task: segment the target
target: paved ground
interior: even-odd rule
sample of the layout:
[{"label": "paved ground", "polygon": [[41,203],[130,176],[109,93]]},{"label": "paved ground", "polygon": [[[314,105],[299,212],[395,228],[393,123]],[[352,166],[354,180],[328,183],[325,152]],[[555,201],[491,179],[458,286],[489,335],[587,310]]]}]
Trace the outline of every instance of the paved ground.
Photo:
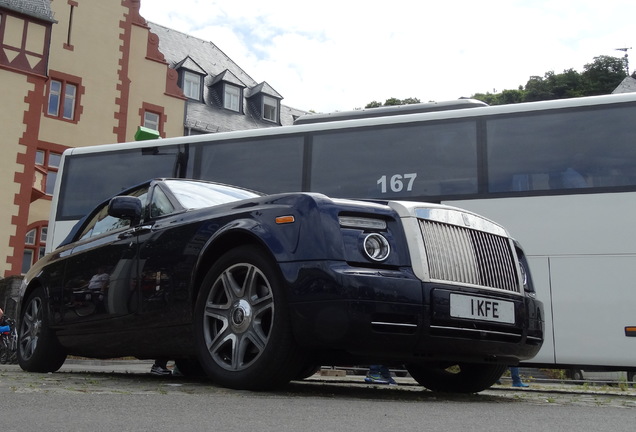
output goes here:
[{"label": "paved ground", "polygon": [[[397,377],[398,386],[381,386],[364,384],[362,375],[342,375],[342,371],[325,370],[301,382],[295,382],[283,391],[290,395],[295,393],[316,396],[341,394],[345,397],[366,398],[384,398],[408,401],[428,400],[432,399],[467,400],[477,397],[495,402],[516,401],[544,405],[605,406],[625,408],[636,408],[636,389],[621,383],[611,386],[606,385],[574,384],[568,380],[562,382],[539,377],[545,375],[538,371],[522,369],[522,375],[531,387],[522,389],[510,387],[510,378],[502,377],[502,385],[496,385],[476,396],[466,395],[441,395],[427,391],[409,377]],[[179,377],[156,377],[149,374],[152,361],[123,360],[110,361],[69,359],[56,374],[35,374],[23,372],[17,365],[0,365],[0,393],[79,393],[102,394],[193,394],[234,392],[212,385],[208,380],[196,380]]]}]

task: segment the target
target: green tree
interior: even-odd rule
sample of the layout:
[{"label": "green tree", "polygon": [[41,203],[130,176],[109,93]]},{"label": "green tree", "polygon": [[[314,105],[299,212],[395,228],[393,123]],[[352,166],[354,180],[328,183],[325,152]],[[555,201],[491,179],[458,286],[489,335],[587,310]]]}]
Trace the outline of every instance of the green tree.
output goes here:
[{"label": "green tree", "polygon": [[398,99],[393,97],[386,100],[383,104],[377,101],[373,101],[367,104],[364,108],[375,108],[383,106],[390,106],[403,105],[420,103],[421,102],[418,98],[414,98]]},{"label": "green tree", "polygon": [[544,100],[558,99],[605,94],[610,94],[627,75],[626,70],[626,59],[609,56],[594,57],[594,62],[584,65],[584,72],[580,73],[573,69],[569,69],[557,74],[553,71],[546,72],[543,76],[531,76],[524,87],[520,86],[518,90],[505,90],[500,93],[478,93],[471,97],[483,101],[491,105],[495,105]]},{"label": "green tree", "polygon": [[599,56],[594,58],[593,62],[584,66],[583,79],[585,86],[585,91],[586,95],[593,95],[610,94],[620,83],[627,75],[626,70],[625,59],[608,56]]}]

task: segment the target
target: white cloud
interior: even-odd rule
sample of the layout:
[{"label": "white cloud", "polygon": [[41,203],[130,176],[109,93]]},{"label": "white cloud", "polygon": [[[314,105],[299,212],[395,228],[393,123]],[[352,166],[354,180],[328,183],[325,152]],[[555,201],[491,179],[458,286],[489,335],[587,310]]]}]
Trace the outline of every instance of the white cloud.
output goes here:
[{"label": "white cloud", "polygon": [[282,94],[287,105],[324,112],[361,107],[373,100],[383,101],[390,97],[416,97],[422,100],[447,100],[480,92],[515,88],[526,83],[529,77],[553,70],[558,73],[570,67],[580,71],[598,55],[624,55],[614,49],[635,43],[632,29],[636,8],[632,1],[608,0],[601,2],[590,0],[462,0],[441,2],[426,0],[324,0],[320,2],[233,0],[143,0],[141,12],[146,19],[213,42],[257,81],[266,81]]}]

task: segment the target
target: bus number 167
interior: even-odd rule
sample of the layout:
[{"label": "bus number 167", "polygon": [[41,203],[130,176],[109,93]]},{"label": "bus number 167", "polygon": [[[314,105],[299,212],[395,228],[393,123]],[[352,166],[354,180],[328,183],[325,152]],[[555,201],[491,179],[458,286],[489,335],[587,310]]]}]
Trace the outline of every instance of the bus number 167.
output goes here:
[{"label": "bus number 167", "polygon": [[417,173],[408,173],[403,175],[399,174],[392,175],[389,180],[387,175],[384,175],[377,180],[377,183],[380,187],[381,193],[388,193],[387,187],[393,192],[401,192],[406,189],[406,191],[412,191],[414,181],[417,177]]}]

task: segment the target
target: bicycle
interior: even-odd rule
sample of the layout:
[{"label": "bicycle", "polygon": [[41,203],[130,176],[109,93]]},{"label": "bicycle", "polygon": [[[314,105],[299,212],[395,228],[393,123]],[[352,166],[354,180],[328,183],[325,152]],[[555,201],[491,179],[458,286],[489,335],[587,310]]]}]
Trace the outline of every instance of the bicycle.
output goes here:
[{"label": "bicycle", "polygon": [[5,322],[8,325],[0,326],[0,364],[17,364],[17,358],[18,336],[14,319],[6,318]]}]

